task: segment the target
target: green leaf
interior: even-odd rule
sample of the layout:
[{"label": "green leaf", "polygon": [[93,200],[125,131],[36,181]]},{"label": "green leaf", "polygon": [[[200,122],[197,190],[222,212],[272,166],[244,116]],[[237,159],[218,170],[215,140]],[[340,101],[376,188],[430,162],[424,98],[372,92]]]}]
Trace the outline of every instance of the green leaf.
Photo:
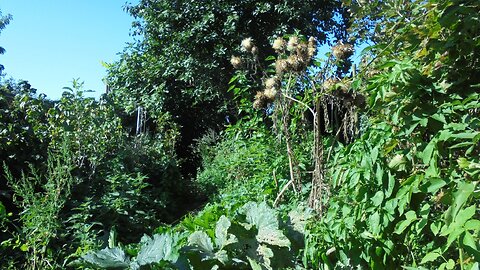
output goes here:
[{"label": "green leaf", "polygon": [[258,242],[272,245],[282,247],[290,247],[291,244],[289,239],[280,230],[267,227],[264,227],[259,229],[256,238]]},{"label": "green leaf", "polygon": [[468,230],[472,230],[476,231],[480,230],[480,220],[472,219],[470,220],[468,220],[464,225],[465,229]]},{"label": "green leaf", "polygon": [[434,154],[434,150],[436,149],[437,145],[437,141],[438,140],[434,139],[430,141],[430,142],[425,148],[421,154],[422,155],[420,155],[422,159],[424,164],[430,164],[430,162]]},{"label": "green leaf", "polygon": [[371,199],[374,206],[378,206],[382,204],[384,197],[384,193],[382,191],[378,191]]},{"label": "green leaf", "polygon": [[455,262],[451,259],[450,258],[447,262],[445,267],[447,268],[445,269],[454,269],[455,265]]},{"label": "green leaf", "polygon": [[391,160],[388,165],[389,168],[399,171],[401,171],[405,170],[406,159],[404,155],[400,154],[396,154]]},{"label": "green leaf", "polygon": [[450,224],[455,218],[457,214],[460,209],[466,202],[475,189],[475,184],[472,183],[460,182],[458,184],[458,189],[453,194],[453,203],[447,210],[445,214],[446,220],[447,220],[447,224]]},{"label": "green leaf", "polygon": [[406,220],[404,220],[400,222],[396,225],[396,229],[395,229],[394,233],[399,234],[401,234],[413,221],[417,219],[416,213],[413,211],[407,211],[409,212],[405,213]]},{"label": "green leaf", "polygon": [[380,216],[378,212],[376,212],[369,216],[369,223],[371,230],[371,231],[374,235],[378,235],[379,234],[381,229],[380,226]]},{"label": "green leaf", "polygon": [[442,255],[440,252],[442,251],[440,249],[436,249],[438,250],[435,250],[426,254],[421,261],[420,264],[424,264],[428,262],[432,262],[436,260],[436,259]]},{"label": "green leaf", "polygon": [[443,187],[447,184],[443,179],[439,178],[429,178],[422,187],[422,191],[425,191],[431,194],[433,194],[437,193],[438,190]]},{"label": "green leaf", "polygon": [[142,242],[144,242],[140,249],[136,258],[136,261],[139,266],[148,265],[148,264],[157,263],[163,260],[169,261],[173,263],[178,259],[179,255],[178,250],[175,249],[176,245],[174,239],[171,235],[165,234],[154,234],[153,238],[145,237]]},{"label": "green leaf", "polygon": [[430,228],[432,232],[435,236],[438,235],[439,232],[441,228],[441,223],[439,222],[435,222],[430,224]]},{"label": "green leaf", "polygon": [[106,248],[102,250],[90,253],[88,253],[80,258],[84,261],[96,267],[106,269],[128,269],[130,264],[129,260],[126,256],[124,251],[118,247],[113,248]]},{"label": "green leaf", "polygon": [[223,214],[218,221],[216,225],[215,234],[215,242],[218,248],[221,249],[230,244],[235,243],[237,242],[237,238],[232,234],[228,234],[228,229],[230,228],[231,224],[230,220],[226,217]]},{"label": "green leaf", "polygon": [[205,232],[201,231],[195,231],[195,232],[191,234],[188,238],[188,245],[194,246],[199,248],[200,250],[210,254],[213,254],[213,246],[212,242],[210,238]]},{"label": "green leaf", "polygon": [[467,231],[466,230],[462,240],[462,244],[471,248],[474,250],[478,250],[477,248],[477,244],[473,236]]},{"label": "green leaf", "polygon": [[252,269],[253,270],[263,270],[262,266],[254,260],[252,258],[248,257],[247,258],[248,260]]}]

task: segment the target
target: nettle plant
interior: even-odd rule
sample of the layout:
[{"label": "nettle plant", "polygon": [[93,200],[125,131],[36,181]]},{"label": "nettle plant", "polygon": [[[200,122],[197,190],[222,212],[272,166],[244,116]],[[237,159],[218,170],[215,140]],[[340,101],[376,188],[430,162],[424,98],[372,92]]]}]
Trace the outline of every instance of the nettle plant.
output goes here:
[{"label": "nettle plant", "polygon": [[312,190],[310,196],[310,206],[321,213],[323,209],[324,196],[328,193],[328,187],[324,182],[324,148],[323,141],[326,137],[349,144],[359,133],[358,126],[359,121],[358,112],[364,101],[364,97],[351,90],[351,83],[354,72],[347,76],[352,63],[349,59],[353,52],[353,47],[350,43],[340,41],[334,46],[327,59],[322,62],[316,61],[317,41],[312,37],[308,39],[299,35],[290,35],[286,38],[278,36],[273,42],[272,47],[278,55],[267,58],[267,60],[275,60],[269,67],[265,68],[260,65],[258,48],[250,38],[244,39],[241,44],[242,49],[245,53],[244,57],[232,56],[231,63],[238,71],[231,81],[234,85],[229,88],[238,96],[245,98],[245,94],[255,89],[261,89],[254,95],[253,108],[263,111],[272,118],[275,132],[285,144],[289,163],[290,180],[279,193],[275,202],[275,206],[279,203],[285,191],[291,186],[299,194],[302,190],[302,169],[296,157],[294,145],[305,138],[305,123],[310,119],[313,124],[313,141],[312,145],[313,169]]}]

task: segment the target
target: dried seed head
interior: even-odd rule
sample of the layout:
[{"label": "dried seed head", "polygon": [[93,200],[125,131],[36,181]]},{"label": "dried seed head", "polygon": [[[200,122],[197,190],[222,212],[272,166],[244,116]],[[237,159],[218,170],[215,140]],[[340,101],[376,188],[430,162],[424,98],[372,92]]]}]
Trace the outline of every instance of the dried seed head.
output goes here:
[{"label": "dried seed head", "polygon": [[241,58],[237,56],[232,56],[230,60],[230,62],[235,69],[238,69],[242,67],[243,62]]},{"label": "dried seed head", "polygon": [[251,52],[254,45],[253,42],[252,38],[248,37],[250,38],[246,38],[242,40],[241,44],[242,50],[249,52]]},{"label": "dried seed head", "polygon": [[272,46],[273,49],[278,53],[282,53],[284,52],[286,47],[286,43],[284,39],[282,37],[278,37],[274,42]]},{"label": "dried seed head", "polygon": [[308,41],[308,57],[311,59],[315,56],[317,47],[316,39],[314,37],[310,37]]},{"label": "dried seed head", "polygon": [[299,72],[303,70],[306,66],[306,64],[304,60],[296,55],[290,55],[287,59],[287,65],[291,70],[295,72]]},{"label": "dried seed head", "polygon": [[340,81],[336,78],[330,78],[324,81],[326,82],[323,83],[323,87],[325,91],[335,90],[336,86]]},{"label": "dried seed head", "polygon": [[274,101],[277,94],[277,90],[274,88],[267,88],[264,90],[264,94],[268,101],[269,102],[270,102]]},{"label": "dried seed head", "polygon": [[284,59],[278,59],[275,63],[275,67],[277,76],[280,77],[286,72],[288,71],[288,64],[286,60]]},{"label": "dried seed head", "polygon": [[264,92],[259,91],[259,92],[256,93],[255,98],[253,103],[253,107],[256,109],[260,109],[265,108],[268,102],[268,98],[265,96]]},{"label": "dried seed head", "polygon": [[267,78],[269,79],[265,80],[265,87],[268,88],[278,88],[280,84],[280,82],[277,76],[273,76],[275,77]]},{"label": "dried seed head", "polygon": [[295,50],[299,43],[299,40],[297,36],[291,36],[289,39],[287,46],[287,50],[291,52]]},{"label": "dried seed head", "polygon": [[339,60],[344,60],[351,56],[353,53],[353,46],[350,44],[343,44],[342,42],[338,42],[333,48],[332,46],[332,53],[336,59],[337,58]]},{"label": "dried seed head", "polygon": [[308,62],[310,59],[310,57],[308,57],[308,47],[306,43],[301,43],[297,46],[296,51],[296,53],[298,57],[302,59],[303,61]]},{"label": "dried seed head", "polygon": [[258,56],[258,47],[254,46],[253,47],[251,51],[252,54],[256,56],[257,54]]}]

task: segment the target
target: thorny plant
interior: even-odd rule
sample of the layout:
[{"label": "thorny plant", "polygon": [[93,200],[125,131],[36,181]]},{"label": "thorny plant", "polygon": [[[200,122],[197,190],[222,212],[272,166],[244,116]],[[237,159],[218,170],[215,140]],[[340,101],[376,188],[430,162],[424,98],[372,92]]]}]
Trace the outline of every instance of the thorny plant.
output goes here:
[{"label": "thorny plant", "polygon": [[269,75],[259,64],[258,49],[251,38],[244,39],[241,44],[243,51],[249,53],[247,57],[232,56],[231,63],[236,69],[253,69],[254,74],[262,70],[262,82],[263,90],[256,93],[254,98],[253,107],[259,110],[264,109],[272,114],[274,125],[274,130],[284,138],[289,163],[290,181],[282,188],[273,204],[278,205],[285,191],[292,185],[295,192],[301,192],[302,184],[300,169],[295,155],[292,138],[292,132],[295,127],[293,118],[298,117],[298,109],[294,105],[299,105],[312,114],[313,121],[314,145],[312,152],[314,163],[314,168],[312,180],[312,188],[309,200],[309,205],[319,213],[323,211],[322,200],[324,191],[329,191],[324,182],[324,150],[322,134],[326,134],[330,128],[336,138],[342,133],[345,142],[350,142],[358,133],[357,127],[358,123],[357,104],[361,103],[361,98],[349,92],[348,78],[340,80],[351,65],[349,58],[353,53],[353,46],[347,43],[339,42],[332,48],[332,52],[319,71],[310,72],[308,68],[316,56],[317,42],[312,36],[307,40],[300,36],[292,35],[286,40],[282,37],[276,38],[272,46],[277,55],[272,71],[273,75]]}]

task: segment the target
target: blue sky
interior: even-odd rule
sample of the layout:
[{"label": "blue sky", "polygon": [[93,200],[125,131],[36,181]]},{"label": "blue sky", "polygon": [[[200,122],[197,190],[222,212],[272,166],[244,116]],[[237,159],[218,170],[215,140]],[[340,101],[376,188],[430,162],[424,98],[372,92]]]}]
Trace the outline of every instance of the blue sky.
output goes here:
[{"label": "blue sky", "polygon": [[[48,0],[44,1],[34,0],[0,0],[0,9],[3,15],[11,14],[13,19],[0,34],[0,46],[6,49],[6,53],[0,56],[0,63],[5,66],[4,72],[15,79],[21,79],[29,81],[32,86],[38,89],[38,93],[45,93],[49,99],[58,99],[61,95],[65,86],[70,86],[73,78],[78,78],[85,83],[85,88],[97,91],[91,95],[97,97],[106,90],[102,80],[105,75],[105,68],[101,65],[101,61],[112,62],[119,58],[117,54],[122,51],[126,43],[134,40],[129,35],[133,19],[122,9],[127,0]],[[138,0],[131,0],[127,2],[138,2]]]}]

